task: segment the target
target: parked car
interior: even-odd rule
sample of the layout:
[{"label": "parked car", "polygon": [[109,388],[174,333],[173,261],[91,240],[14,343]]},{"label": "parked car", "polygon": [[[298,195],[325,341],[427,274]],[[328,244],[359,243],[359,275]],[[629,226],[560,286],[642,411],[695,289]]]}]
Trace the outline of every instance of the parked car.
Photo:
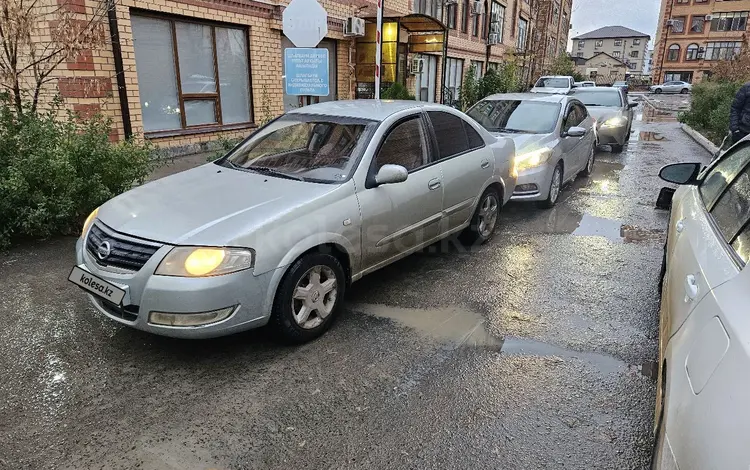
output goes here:
[{"label": "parked car", "polygon": [[326,331],[341,303],[349,283],[451,234],[459,233],[479,244],[491,238],[495,230],[501,206],[509,199],[516,182],[511,168],[515,148],[511,139],[498,139],[460,112],[447,106],[409,101],[333,101],[296,109],[267,124],[221,159],[133,189],[106,202],[88,217],[76,247],[77,263],[68,279],[86,291],[96,309],[111,319],[145,331],[168,336],[191,338],[220,336],[270,323],[285,339],[295,342],[310,340]]},{"label": "parked car", "polygon": [[576,87],[596,87],[596,83],[593,81],[582,81],[580,82],[575,82],[574,85]]},{"label": "parked car", "polygon": [[629,139],[633,118],[633,109],[638,103],[629,103],[625,93],[622,88],[610,87],[595,87],[597,88],[576,89],[570,93],[585,105],[589,113],[596,121],[597,145],[609,145],[613,153],[621,152]]},{"label": "parked car", "polygon": [[612,86],[614,87],[623,89],[626,94],[629,90],[629,87],[627,82],[625,81],[615,81]]},{"label": "parked car", "polygon": [[750,318],[747,313],[750,302],[750,268],[746,265],[750,259],[750,141],[746,138],[701,172],[700,163],[680,163],[666,166],[659,171],[662,179],[680,185],[676,192],[669,188],[662,189],[661,202],[667,202],[671,193],[671,212],[665,250],[660,318],[659,353],[660,368],[657,393],[656,426],[657,437],[652,468],[657,470],[676,469],[703,469],[746,470],[750,462],[750,449],[747,444],[750,433],[750,356]]},{"label": "parked car", "polygon": [[568,93],[574,86],[574,80],[572,76],[543,76],[538,80],[530,91],[533,93],[551,93],[555,94],[560,93]]},{"label": "parked car", "polygon": [[508,136],[514,140],[516,149],[515,168],[518,178],[511,199],[522,201],[536,201],[543,207],[555,206],[564,183],[575,178],[580,173],[588,175],[593,171],[595,142],[594,121],[581,101],[569,95],[496,94],[483,99],[468,110],[467,114],[496,136]]},{"label": "parked car", "polygon": [[662,84],[654,85],[650,86],[649,88],[652,93],[660,94],[661,93],[677,93],[686,94],[690,92],[692,88],[692,84],[682,81],[667,81]]}]

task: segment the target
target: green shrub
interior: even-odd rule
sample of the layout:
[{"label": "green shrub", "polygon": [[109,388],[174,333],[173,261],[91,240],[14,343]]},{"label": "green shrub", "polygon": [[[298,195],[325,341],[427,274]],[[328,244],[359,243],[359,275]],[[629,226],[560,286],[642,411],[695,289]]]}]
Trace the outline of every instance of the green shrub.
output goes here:
[{"label": "green shrub", "polygon": [[134,140],[113,144],[109,142],[111,121],[98,117],[82,121],[71,114],[63,119],[58,118],[59,106],[46,113],[27,112],[19,118],[5,96],[0,99],[0,249],[9,246],[10,242],[22,238],[42,238],[57,234],[73,234],[80,230],[81,224],[92,210],[110,198],[131,188],[133,184],[142,182],[152,170],[151,146]]},{"label": "green shrub", "polygon": [[692,87],[692,93],[691,106],[689,110],[679,115],[679,120],[698,130],[715,143],[719,144],[728,132],[730,107],[735,95],[742,83],[736,82],[719,82],[705,81]]},{"label": "green shrub", "polygon": [[416,100],[415,96],[409,93],[405,86],[397,82],[381,92],[381,99],[398,100]]}]

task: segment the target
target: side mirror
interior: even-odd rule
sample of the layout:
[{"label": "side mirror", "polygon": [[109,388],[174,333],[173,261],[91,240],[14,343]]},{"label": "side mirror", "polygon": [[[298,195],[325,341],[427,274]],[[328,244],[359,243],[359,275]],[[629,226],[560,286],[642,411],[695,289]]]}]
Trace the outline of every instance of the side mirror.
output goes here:
[{"label": "side mirror", "polygon": [[572,127],[565,133],[565,137],[583,137],[586,133],[586,129],[585,129],[581,127]]},{"label": "side mirror", "polygon": [[386,164],[381,167],[375,177],[375,182],[379,185],[399,183],[406,181],[408,177],[408,172],[406,168],[400,165]]},{"label": "side mirror", "polygon": [[632,103],[628,103],[628,108],[631,109],[632,109],[638,106],[638,103],[634,102],[630,102]]},{"label": "side mirror", "polygon": [[659,173],[659,177],[663,180],[667,182],[683,185],[684,184],[695,184],[697,181],[697,177],[701,170],[701,163],[677,163],[664,166]]}]

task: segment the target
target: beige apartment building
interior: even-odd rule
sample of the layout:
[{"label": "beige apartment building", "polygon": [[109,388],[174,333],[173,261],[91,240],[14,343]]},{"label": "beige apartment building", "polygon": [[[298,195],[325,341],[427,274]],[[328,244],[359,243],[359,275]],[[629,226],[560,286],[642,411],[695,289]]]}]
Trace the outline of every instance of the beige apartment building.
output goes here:
[{"label": "beige apartment building", "polygon": [[[329,94],[325,96],[287,95],[284,83],[284,49],[294,46],[282,33],[282,13],[290,0],[272,1],[236,0],[44,0],[48,4],[68,9],[84,22],[107,1],[112,7],[100,22],[110,39],[104,48],[82,52],[74,61],[63,63],[56,72],[50,93],[60,93],[69,109],[84,116],[100,113],[113,118],[112,141],[140,135],[174,154],[202,151],[219,138],[233,138],[247,135],[262,122],[292,108],[330,100],[374,97],[376,0],[319,0],[328,15],[328,33],[317,47],[329,49]],[[471,66],[479,76],[509,59],[519,63],[529,82],[532,67],[564,51],[570,19],[571,0],[387,0],[384,9],[382,61],[382,87],[401,82],[420,100],[458,104],[463,79]],[[530,54],[532,40],[549,29],[557,32],[543,54]],[[353,20],[365,26],[361,31],[345,31],[345,25]],[[533,1],[545,6],[546,17],[536,18]]]},{"label": "beige apartment building", "polygon": [[643,75],[647,59],[648,43],[650,39],[649,35],[621,26],[607,26],[572,38],[573,42],[572,56],[579,58],[588,59],[602,53],[622,62],[628,68],[628,75]]},{"label": "beige apartment building", "polygon": [[729,59],[739,52],[747,42],[748,15],[750,11],[750,0],[721,1],[713,0],[662,0],[656,42],[654,46],[653,75],[655,82],[678,80],[695,83],[710,75],[711,68],[717,61]]}]

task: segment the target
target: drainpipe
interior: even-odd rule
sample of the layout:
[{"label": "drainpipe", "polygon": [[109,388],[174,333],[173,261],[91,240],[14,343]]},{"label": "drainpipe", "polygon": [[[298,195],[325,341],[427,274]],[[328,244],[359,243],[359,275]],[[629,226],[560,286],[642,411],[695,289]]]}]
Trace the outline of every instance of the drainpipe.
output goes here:
[{"label": "drainpipe", "polygon": [[116,11],[116,5],[115,0],[107,0],[107,11],[114,62],[120,107],[123,123],[123,127],[125,139],[132,138],[132,132],[131,121],[128,102],[121,48]]}]

